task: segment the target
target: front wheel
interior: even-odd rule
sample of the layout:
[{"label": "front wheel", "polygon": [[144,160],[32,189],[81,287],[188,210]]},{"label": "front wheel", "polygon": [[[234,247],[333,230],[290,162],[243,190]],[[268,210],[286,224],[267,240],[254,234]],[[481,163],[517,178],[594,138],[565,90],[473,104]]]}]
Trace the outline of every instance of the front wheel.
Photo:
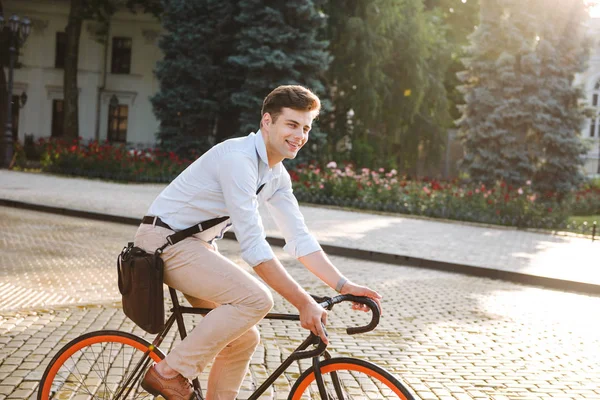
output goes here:
[{"label": "front wheel", "polygon": [[71,341],[58,352],[47,367],[41,380],[37,400],[86,398],[90,399],[142,399],[155,397],[145,392],[139,385],[140,378],[152,361],[158,362],[165,357],[161,351],[153,346],[147,341],[130,333],[106,330],[94,332],[83,335]]},{"label": "front wheel", "polygon": [[320,369],[328,399],[321,399],[315,378],[314,367],[307,369],[295,383],[287,400],[315,399],[328,400],[356,400],[379,399],[394,400],[398,399],[405,400],[414,400],[414,398],[404,386],[390,373],[375,364],[363,360],[351,358],[334,358],[320,362]]}]

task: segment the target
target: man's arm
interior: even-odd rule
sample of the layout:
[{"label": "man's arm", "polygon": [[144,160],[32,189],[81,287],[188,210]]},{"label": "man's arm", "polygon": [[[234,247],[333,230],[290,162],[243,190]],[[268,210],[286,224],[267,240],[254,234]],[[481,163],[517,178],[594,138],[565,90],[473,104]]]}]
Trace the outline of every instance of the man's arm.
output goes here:
[{"label": "man's arm", "polygon": [[319,306],[316,302],[288,273],[283,267],[277,258],[274,259],[264,262],[255,267],[254,270],[266,283],[281,295],[299,310],[301,325],[303,328],[308,329],[323,340],[327,345],[328,341],[322,324],[326,324],[327,312],[324,308]]},{"label": "man's arm", "polygon": [[[329,286],[343,294],[350,294],[358,296],[366,296],[376,300],[381,311],[380,294],[366,287],[348,281],[330,261],[314,237],[309,233],[299,208],[298,203],[292,191],[291,181],[288,173],[284,170],[281,179],[283,180],[278,189],[268,201],[269,209],[275,221],[286,239],[285,250],[302,262],[305,267]],[[368,311],[368,307],[362,304],[354,303],[353,309]]]},{"label": "man's arm", "polygon": [[[316,276],[333,289],[342,294],[351,294],[357,296],[365,296],[373,299],[378,304],[380,311],[382,310],[381,303],[382,296],[376,292],[364,286],[358,285],[346,279],[336,267],[331,262],[327,256],[323,251],[317,251],[297,259]],[[359,303],[354,303],[352,308],[356,310],[368,311],[370,309],[367,306]]]}]

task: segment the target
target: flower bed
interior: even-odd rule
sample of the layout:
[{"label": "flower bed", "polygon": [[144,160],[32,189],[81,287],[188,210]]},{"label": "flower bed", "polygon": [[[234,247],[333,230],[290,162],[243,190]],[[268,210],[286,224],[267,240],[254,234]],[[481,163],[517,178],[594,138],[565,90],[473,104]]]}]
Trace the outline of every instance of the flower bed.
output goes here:
[{"label": "flower bed", "polygon": [[357,170],[350,164],[338,167],[335,162],[331,162],[324,168],[310,166],[301,166],[291,173],[296,195],[299,200],[307,202],[402,213],[440,218],[524,227],[543,228],[555,228],[564,225],[568,216],[567,206],[559,206],[550,193],[541,200],[531,189],[531,184],[521,188],[514,187],[498,182],[494,187],[488,188],[483,185],[471,186],[460,184],[456,181],[446,182],[425,179],[420,181],[409,180],[401,176],[394,170],[371,170],[364,168]]},{"label": "flower bed", "polygon": [[[165,152],[155,149],[131,149],[119,144],[101,143],[94,141],[84,143],[80,138],[69,142],[59,139],[39,139],[35,145],[35,153],[39,154],[40,164],[42,171],[75,176],[80,176],[130,182],[169,182],[173,179],[192,162],[187,159],[182,159],[172,152]],[[17,147],[17,167],[24,163],[24,149]]]},{"label": "flower bed", "polygon": [[578,216],[587,215],[595,215],[600,214],[600,188],[594,185],[588,184],[581,189],[574,193],[573,200],[571,207],[572,215]]},{"label": "flower bed", "polygon": [[[587,185],[573,195],[573,199],[559,204],[550,193],[541,198],[533,192],[530,184],[523,187],[512,187],[499,181],[494,187],[466,185],[456,181],[444,182],[433,180],[411,180],[399,175],[395,170],[356,168],[351,164],[338,166],[334,161],[321,168],[315,164],[298,166],[290,171],[297,200],[311,203],[374,210],[466,221],[523,227],[550,229],[564,229],[589,234],[591,224],[576,226],[567,224],[567,216],[572,215],[587,215],[600,214],[600,190],[597,185]],[[163,152],[156,149],[130,149],[125,146],[93,141],[85,144],[81,139],[70,142],[39,139],[28,152],[38,154],[42,171],[78,176],[133,182],[170,182],[193,161],[182,159],[175,154]],[[17,167],[23,168],[26,164],[25,149],[17,146]]]}]

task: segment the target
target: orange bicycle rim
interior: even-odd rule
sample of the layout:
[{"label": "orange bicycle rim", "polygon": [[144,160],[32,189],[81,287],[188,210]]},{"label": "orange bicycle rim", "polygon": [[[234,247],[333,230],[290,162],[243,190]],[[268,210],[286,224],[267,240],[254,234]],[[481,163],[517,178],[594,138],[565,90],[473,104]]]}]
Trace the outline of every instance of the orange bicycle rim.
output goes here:
[{"label": "orange bicycle rim", "polygon": [[[358,365],[347,363],[334,363],[320,368],[322,374],[340,370],[349,370],[363,373],[376,379],[383,383],[397,395],[401,400],[406,400],[405,395],[394,385],[386,378],[377,372],[365,367]],[[302,395],[306,389],[315,379],[315,375],[313,371],[301,382],[296,391],[292,400],[300,400]]]},{"label": "orange bicycle rim", "polygon": [[[63,363],[75,353],[85,347],[93,344],[105,342],[115,342],[129,345],[143,352],[145,352],[149,350],[147,346],[134,340],[122,336],[112,335],[106,335],[104,336],[96,336],[85,339],[68,348],[56,361],[46,377],[45,383],[41,393],[47,396],[49,394],[53,380]],[[160,362],[161,358],[154,352],[150,352],[149,355],[155,362]]]}]

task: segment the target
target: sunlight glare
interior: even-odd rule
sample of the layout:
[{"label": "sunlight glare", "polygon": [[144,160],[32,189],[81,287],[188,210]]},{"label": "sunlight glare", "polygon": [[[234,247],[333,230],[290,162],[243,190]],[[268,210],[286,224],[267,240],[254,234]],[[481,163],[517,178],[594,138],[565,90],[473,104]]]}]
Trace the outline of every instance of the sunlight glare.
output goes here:
[{"label": "sunlight glare", "polygon": [[586,0],[585,2],[588,7],[589,16],[592,18],[600,18],[600,2],[597,0]]}]

